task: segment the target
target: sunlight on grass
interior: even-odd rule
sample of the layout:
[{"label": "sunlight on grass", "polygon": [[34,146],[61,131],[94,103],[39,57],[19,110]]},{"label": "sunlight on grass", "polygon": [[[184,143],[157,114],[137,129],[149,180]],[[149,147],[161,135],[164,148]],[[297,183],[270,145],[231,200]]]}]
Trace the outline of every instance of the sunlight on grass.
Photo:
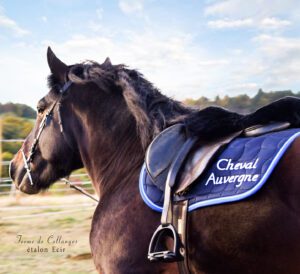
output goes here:
[{"label": "sunlight on grass", "polygon": [[[68,205],[72,208],[87,202],[85,198],[80,195],[71,195],[63,197],[23,197],[16,207],[16,210],[11,209],[8,211],[0,210],[0,228],[1,232],[0,243],[0,274],[36,274],[43,273],[74,274],[97,273],[92,260],[89,243],[89,234],[91,223],[91,219],[96,205],[86,206],[82,210],[63,213],[71,208],[52,208],[30,209],[31,205],[37,206],[60,205]],[[11,200],[0,198],[0,204],[3,208],[13,204]],[[17,217],[25,214],[30,217],[17,219],[2,219],[6,217],[16,216]],[[38,248],[49,251],[47,252],[35,252]],[[22,240],[26,243],[20,243],[18,235],[22,235]],[[39,213],[54,214],[48,215],[34,216]],[[22,206],[27,207],[26,210],[22,210]]]}]

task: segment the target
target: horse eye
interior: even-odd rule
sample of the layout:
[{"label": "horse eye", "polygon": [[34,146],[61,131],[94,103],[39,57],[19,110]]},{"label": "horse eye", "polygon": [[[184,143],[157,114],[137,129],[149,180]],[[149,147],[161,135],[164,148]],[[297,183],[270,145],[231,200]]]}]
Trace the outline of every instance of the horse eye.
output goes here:
[{"label": "horse eye", "polygon": [[37,110],[38,114],[43,114],[44,110],[44,108],[39,106],[38,105]]}]

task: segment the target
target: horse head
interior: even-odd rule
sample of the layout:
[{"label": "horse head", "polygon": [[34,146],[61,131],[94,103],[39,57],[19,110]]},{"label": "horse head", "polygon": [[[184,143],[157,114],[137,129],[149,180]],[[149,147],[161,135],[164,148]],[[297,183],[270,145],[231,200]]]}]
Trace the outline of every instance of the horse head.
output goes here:
[{"label": "horse head", "polygon": [[[38,193],[41,190],[46,189],[57,180],[62,177],[69,175],[72,171],[83,166],[82,158],[86,153],[84,146],[79,147],[79,142],[87,138],[86,134],[82,134],[85,127],[89,124],[98,123],[97,128],[106,132],[114,127],[114,121],[110,124],[106,122],[108,117],[113,116],[116,109],[111,104],[113,100],[108,97],[116,97],[118,93],[108,93],[106,89],[110,82],[99,78],[97,83],[90,81],[84,76],[87,68],[91,69],[92,65],[82,64],[68,66],[56,57],[50,48],[48,48],[47,59],[51,74],[48,78],[48,83],[50,90],[47,95],[38,101],[37,108],[37,115],[34,127],[25,140],[21,148],[10,163],[10,174],[17,187],[23,192],[30,194]],[[103,64],[98,66],[92,73],[104,74],[105,70],[112,79],[113,75],[110,73],[111,61],[107,58]]]},{"label": "horse head", "polygon": [[121,161],[130,162],[137,167],[141,164],[144,150],[155,135],[168,125],[175,115],[186,113],[186,109],[163,95],[137,71],[128,69],[125,65],[113,65],[108,57],[102,64],[91,61],[68,66],[56,57],[52,50],[48,47],[47,58],[51,74],[48,78],[48,84],[50,92],[37,103],[37,116],[35,126],[12,161],[10,167],[10,173],[13,180],[21,191],[31,194],[37,193],[41,190],[46,189],[59,178],[69,175],[72,171],[83,166],[87,168],[92,181],[105,181],[102,177],[106,175],[111,182],[116,171],[110,167],[122,165]]},{"label": "horse head", "polygon": [[[52,74],[49,78],[49,82],[51,88],[47,95],[40,100],[37,105],[37,115],[34,127],[25,140],[21,148],[10,163],[10,174],[17,187],[22,191],[29,194],[34,194],[43,189],[47,189],[53,182],[62,177],[67,175],[73,170],[82,166],[72,129],[70,128],[75,124],[74,117],[70,112],[71,104],[67,98],[72,89],[71,85],[63,94],[62,91],[69,71],[69,67],[59,60],[49,48],[47,54],[49,66]],[[63,124],[63,130],[59,122],[60,120]]]}]

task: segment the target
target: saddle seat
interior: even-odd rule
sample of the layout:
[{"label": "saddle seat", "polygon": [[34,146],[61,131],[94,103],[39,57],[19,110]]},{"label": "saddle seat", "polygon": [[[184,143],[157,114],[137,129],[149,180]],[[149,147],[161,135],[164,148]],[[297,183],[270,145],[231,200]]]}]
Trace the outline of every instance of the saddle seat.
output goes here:
[{"label": "saddle seat", "polygon": [[184,151],[181,150],[184,144],[190,141],[190,137],[188,137],[183,124],[176,124],[162,131],[151,143],[146,151],[145,160],[146,169],[156,187],[163,191],[165,190],[165,186],[170,168],[179,153],[186,154],[181,156],[185,159],[181,165],[176,171],[179,174],[173,174],[176,178],[176,184],[171,186],[174,193],[178,194],[186,192],[191,184],[203,173],[213,157],[223,146],[227,144],[239,135],[243,135],[249,137],[258,136],[266,133],[273,132],[285,129],[291,125],[287,122],[278,122],[265,125],[256,125],[239,132],[235,132],[228,136],[205,141],[194,138],[193,143],[190,148]]}]

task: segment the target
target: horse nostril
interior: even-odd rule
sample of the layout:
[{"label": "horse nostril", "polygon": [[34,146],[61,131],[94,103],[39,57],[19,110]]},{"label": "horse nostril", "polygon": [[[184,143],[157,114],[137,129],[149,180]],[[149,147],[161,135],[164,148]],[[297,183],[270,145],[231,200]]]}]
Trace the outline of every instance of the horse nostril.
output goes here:
[{"label": "horse nostril", "polygon": [[14,179],[15,170],[15,166],[13,165],[13,161],[10,161],[9,168],[9,174],[10,178],[14,181],[15,177]]}]

